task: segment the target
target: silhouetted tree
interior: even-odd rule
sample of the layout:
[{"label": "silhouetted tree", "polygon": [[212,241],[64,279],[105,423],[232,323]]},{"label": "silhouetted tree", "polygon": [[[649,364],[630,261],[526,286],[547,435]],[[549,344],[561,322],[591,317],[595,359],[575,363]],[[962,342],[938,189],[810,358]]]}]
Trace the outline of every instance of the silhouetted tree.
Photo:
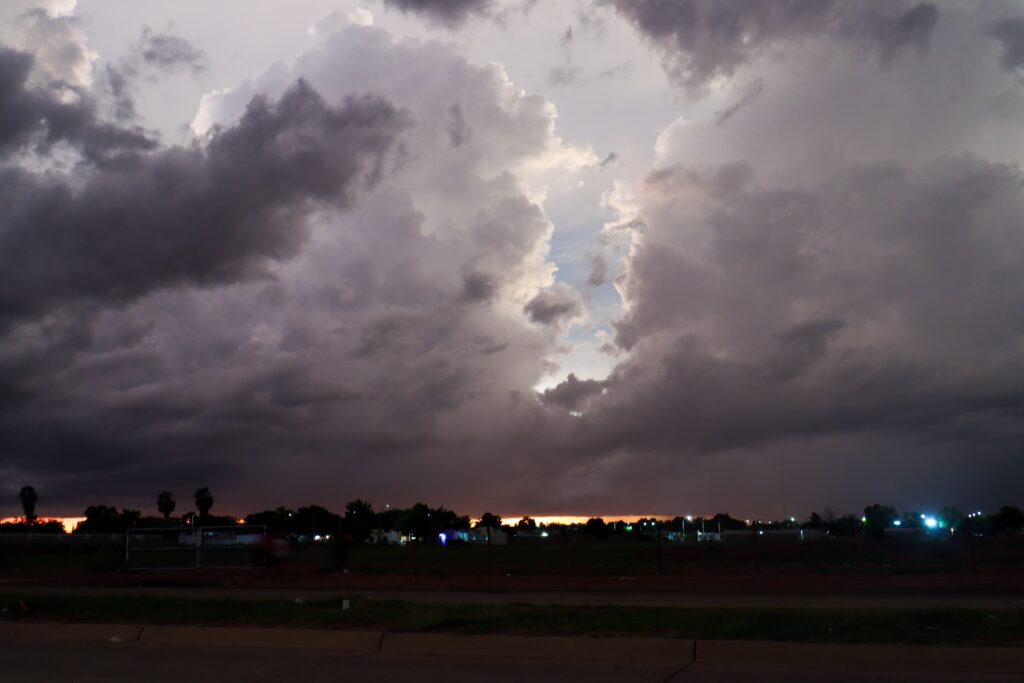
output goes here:
[{"label": "silhouetted tree", "polygon": [[992,519],[992,528],[997,532],[1015,532],[1024,527],[1024,513],[1019,508],[1012,506],[1002,506]]},{"label": "silhouetted tree", "polygon": [[346,533],[354,540],[358,542],[363,542],[370,537],[371,533],[377,522],[373,508],[371,504],[361,499],[357,499],[347,503],[344,516]]},{"label": "silhouetted tree", "polygon": [[123,531],[137,526],[141,516],[140,510],[126,509],[123,508],[118,518],[119,526],[119,531]]},{"label": "silhouetted tree", "polygon": [[163,491],[158,495],[157,502],[157,507],[160,513],[163,515],[164,519],[169,519],[170,516],[174,511],[176,507],[176,503],[173,497],[173,493],[170,491]]},{"label": "silhouetted tree", "polygon": [[876,504],[864,508],[865,528],[866,535],[875,538],[880,538],[884,537],[884,529],[891,526],[898,517],[896,511],[893,507]]},{"label": "silhouetted tree", "polygon": [[477,524],[477,528],[496,529],[501,527],[501,518],[493,513],[485,512],[480,518]]},{"label": "silhouetted tree", "polygon": [[584,533],[597,536],[603,538],[608,535],[607,525],[602,518],[589,518],[585,524],[583,529]]},{"label": "silhouetted tree", "polygon": [[537,526],[535,520],[528,516],[524,516],[516,525],[517,529],[522,530],[534,530]]},{"label": "silhouetted tree", "polygon": [[85,519],[74,528],[74,533],[118,533],[121,529],[120,516],[116,507],[100,505],[86,507],[84,514]]},{"label": "silhouetted tree", "polygon": [[704,528],[710,533],[713,529],[716,533],[719,527],[724,531],[746,530],[748,525],[742,520],[735,519],[725,513],[718,513],[707,522],[709,523]]},{"label": "silhouetted tree", "polygon": [[35,510],[38,499],[38,495],[33,486],[26,485],[22,487],[19,493],[20,501],[24,512],[26,525],[33,525],[36,519]]},{"label": "silhouetted tree", "polygon": [[194,495],[195,504],[199,514],[200,519],[206,518],[214,503],[214,499],[208,487],[202,487],[197,490]]}]

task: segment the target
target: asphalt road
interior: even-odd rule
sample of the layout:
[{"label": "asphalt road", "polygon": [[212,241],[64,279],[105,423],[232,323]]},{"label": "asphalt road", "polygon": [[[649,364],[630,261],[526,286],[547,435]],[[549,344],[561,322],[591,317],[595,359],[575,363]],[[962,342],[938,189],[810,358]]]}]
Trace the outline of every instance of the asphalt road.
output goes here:
[{"label": "asphalt road", "polygon": [[569,591],[551,592],[516,591],[512,592],[332,589],[282,588],[88,587],[33,586],[24,584],[0,583],[0,593],[99,596],[103,595],[254,599],[296,599],[313,600],[340,597],[360,597],[384,600],[401,600],[423,602],[489,604],[516,604],[599,606],[725,607],[865,609],[870,608],[910,609],[937,607],[987,610],[994,611],[1024,609],[1024,595],[1006,596],[948,594],[920,596],[882,595],[790,595],[704,594],[576,592]]},{"label": "asphalt road", "polygon": [[396,655],[379,653],[359,655],[307,650],[279,650],[233,647],[176,646],[135,643],[118,644],[40,641],[8,641],[0,643],[0,677],[6,683],[48,683],[66,681],[101,683],[128,681],[261,682],[301,680],[305,683],[348,681],[414,681],[421,682],[480,681],[491,683],[528,680],[532,683],[579,681],[691,682],[810,683],[828,679],[830,683],[851,683],[855,681],[938,683],[968,680],[980,682],[1024,681],[1024,676],[987,677],[935,674],[846,673],[838,670],[779,668],[727,667],[695,664],[682,668],[661,664],[613,664],[578,661],[553,661],[474,657],[470,651],[461,657]]}]

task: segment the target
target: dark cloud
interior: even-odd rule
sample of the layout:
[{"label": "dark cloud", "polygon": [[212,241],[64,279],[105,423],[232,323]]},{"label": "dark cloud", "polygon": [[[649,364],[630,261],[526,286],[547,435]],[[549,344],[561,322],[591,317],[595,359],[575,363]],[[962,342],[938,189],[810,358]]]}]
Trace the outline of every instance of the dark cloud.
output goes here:
[{"label": "dark cloud", "polygon": [[1002,50],[999,60],[1000,66],[1006,71],[1020,75],[1024,68],[1024,17],[1007,17],[992,23],[989,29],[990,35],[1001,43]]},{"label": "dark cloud", "polygon": [[459,103],[455,103],[449,108],[450,120],[447,131],[453,147],[460,147],[469,140],[472,132],[463,115],[461,107]]},{"label": "dark cloud", "polygon": [[134,58],[142,65],[160,71],[169,71],[179,69],[188,69],[195,75],[207,70],[208,61],[204,52],[194,46],[188,41],[167,31],[155,32],[148,27],[144,27],[140,41],[132,50]]},{"label": "dark cloud", "polygon": [[492,0],[383,0],[385,5],[394,7],[404,12],[410,12],[420,14],[427,17],[436,22],[452,27],[460,24],[473,14],[485,15],[490,11],[493,4]]},{"label": "dark cloud", "polygon": [[[388,102],[378,97],[350,97],[338,106],[330,105],[302,80],[275,102],[256,97],[236,125],[216,131],[204,147],[175,147],[130,157],[111,167],[84,172],[73,184],[63,179],[6,169],[0,189],[0,201],[6,208],[0,223],[0,318],[8,320],[37,315],[72,301],[126,302],[163,286],[226,283],[258,274],[267,261],[292,256],[305,237],[304,218],[318,201],[348,207],[359,188],[374,182],[382,172],[383,158],[407,119]],[[90,145],[108,148],[128,134],[90,122],[74,127],[50,125],[46,132],[78,140],[88,135]],[[32,106],[14,98],[2,99],[8,111]],[[47,116],[65,111],[50,104]],[[24,73],[24,60],[19,60],[15,74]]]},{"label": "dark cloud", "polygon": [[893,164],[853,165],[800,187],[760,188],[749,166],[742,182],[726,179],[739,171],[669,169],[649,177],[644,232],[638,236],[621,285],[630,311],[618,324],[619,344],[633,351],[608,380],[608,392],[586,406],[584,421],[596,441],[609,440],[622,448],[715,451],[758,449],[777,442],[867,432],[997,445],[1006,441],[1013,416],[1024,408],[1024,367],[1016,343],[1024,329],[1013,303],[1024,290],[1024,261],[1017,250],[1024,233],[1024,177],[1017,168],[964,157],[938,159],[913,170]]},{"label": "dark cloud", "polygon": [[803,322],[795,325],[774,336],[778,348],[766,358],[764,370],[767,378],[776,381],[787,381],[796,377],[808,368],[811,364],[825,353],[828,340],[845,327],[845,322],[835,319],[825,319]]},{"label": "dark cloud", "polygon": [[577,411],[582,408],[588,399],[601,393],[606,388],[606,382],[597,380],[579,380],[574,373],[570,373],[566,379],[555,387],[544,391],[540,396],[543,404],[549,407],[557,407],[571,411]]},{"label": "dark cloud", "polygon": [[583,314],[578,293],[570,287],[559,282],[553,287],[540,293],[526,304],[524,311],[534,322],[544,325],[557,325]]},{"label": "dark cloud", "polygon": [[939,12],[933,4],[906,0],[824,0],[812,2],[791,2],[787,0],[763,0],[759,2],[740,0],[599,0],[613,8],[635,25],[639,31],[665,52],[667,68],[674,79],[691,89],[701,89],[715,77],[730,77],[740,67],[770,47],[821,36],[827,36],[863,45],[877,53],[882,61],[891,60],[907,47],[923,47],[937,20]]},{"label": "dark cloud", "polygon": [[64,101],[60,93],[31,86],[28,79],[34,61],[30,55],[0,46],[0,156],[7,155],[29,148],[40,154],[47,154],[55,144],[65,143],[76,148],[89,160],[95,162],[106,160],[120,152],[150,149],[156,144],[139,128],[127,128],[102,121],[99,117],[94,102],[84,93],[79,93],[70,101]]},{"label": "dark cloud", "polygon": [[478,271],[472,271],[463,276],[463,297],[470,302],[481,302],[488,301],[493,298],[497,290],[497,286],[492,277]]},{"label": "dark cloud", "polygon": [[[213,486],[224,509],[254,507],[264,500],[290,504],[382,495],[456,500],[452,472],[466,471],[468,452],[500,457],[493,435],[522,430],[515,415],[544,409],[533,393],[559,329],[532,323],[522,307],[550,284],[553,267],[545,258],[552,225],[512,171],[566,151],[555,135],[555,110],[545,99],[517,89],[498,66],[474,66],[445,45],[393,40],[378,27],[350,26],[318,38],[315,50],[238,87],[203,98],[202,121],[211,123],[194,144],[129,155],[117,166],[78,166],[73,177],[10,170],[9,183],[0,183],[0,302],[7,317],[0,351],[0,471],[51,492],[72,491],[70,513],[95,500],[149,507],[149,488]],[[455,101],[467,131],[456,154],[449,134]],[[348,96],[372,89],[376,97]]]}]

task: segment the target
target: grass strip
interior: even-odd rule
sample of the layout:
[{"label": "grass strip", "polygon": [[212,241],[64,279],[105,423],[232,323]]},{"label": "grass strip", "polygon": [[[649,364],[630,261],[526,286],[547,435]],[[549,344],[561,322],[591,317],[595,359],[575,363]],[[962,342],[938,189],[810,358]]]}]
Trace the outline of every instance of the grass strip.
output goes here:
[{"label": "grass strip", "polygon": [[106,622],[327,629],[351,629],[438,633],[662,637],[795,642],[987,646],[1024,646],[1024,611],[996,612],[967,609],[864,609],[720,608],[506,605],[410,602],[390,600],[352,599],[347,610],[341,598],[298,601],[152,597],[21,595],[0,595],[0,623],[23,621],[102,623]]}]

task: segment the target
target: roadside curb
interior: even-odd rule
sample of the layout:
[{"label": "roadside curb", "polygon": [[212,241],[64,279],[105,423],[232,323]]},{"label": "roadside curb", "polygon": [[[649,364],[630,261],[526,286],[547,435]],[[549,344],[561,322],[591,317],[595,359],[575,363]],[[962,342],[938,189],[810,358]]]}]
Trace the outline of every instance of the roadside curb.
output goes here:
[{"label": "roadside curb", "polygon": [[806,668],[839,667],[847,671],[935,672],[974,674],[1019,674],[1024,671],[1024,648],[873,645],[700,640],[665,638],[614,638],[557,636],[475,635],[265,628],[23,622],[0,624],[0,640],[50,640],[121,644],[188,645],[192,646],[332,650],[357,654],[483,657],[554,660],[579,660],[624,663],[654,663],[687,666],[694,663],[711,667],[744,665],[781,668]]}]

